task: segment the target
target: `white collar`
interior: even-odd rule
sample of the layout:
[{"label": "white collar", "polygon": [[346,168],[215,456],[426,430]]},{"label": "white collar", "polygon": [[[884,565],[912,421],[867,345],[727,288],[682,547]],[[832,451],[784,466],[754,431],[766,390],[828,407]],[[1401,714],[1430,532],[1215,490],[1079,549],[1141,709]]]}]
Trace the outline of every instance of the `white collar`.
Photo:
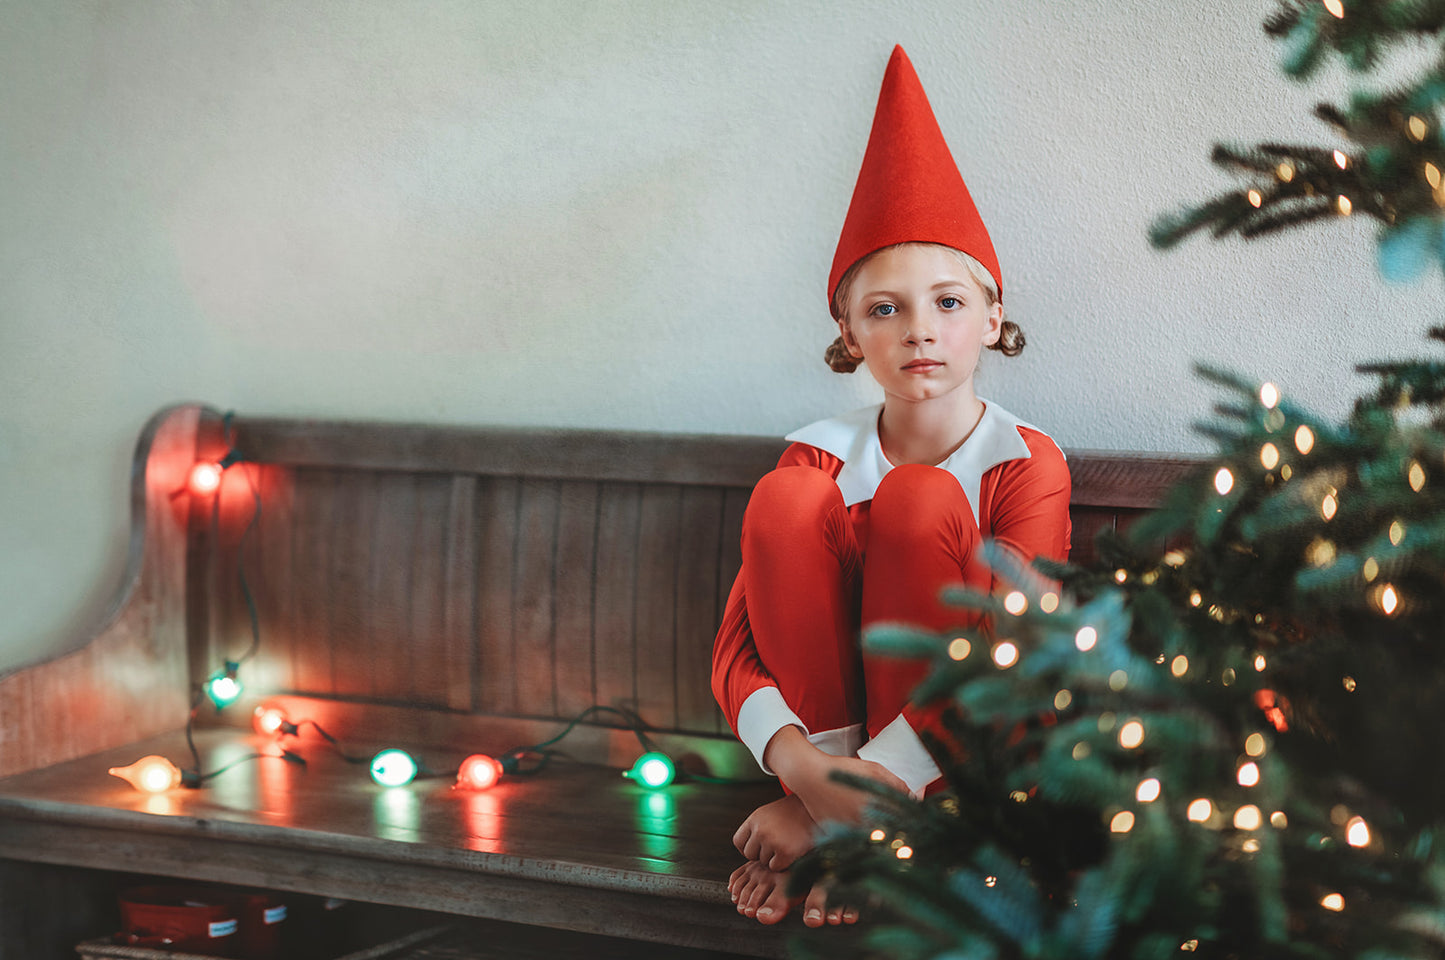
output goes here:
[{"label": "white collar", "polygon": [[[894,467],[884,455],[878,433],[878,423],[882,403],[837,417],[812,423],[788,434],[785,439],[811,445],[844,461],[836,480],[847,506],[872,499],[882,478]],[[996,465],[1013,460],[1031,458],[1030,450],[1018,431],[1020,427],[1037,430],[992,402],[984,401],[985,407],[982,417],[963,445],[937,466],[953,474],[966,494],[977,524],[979,493],[982,475]]]}]

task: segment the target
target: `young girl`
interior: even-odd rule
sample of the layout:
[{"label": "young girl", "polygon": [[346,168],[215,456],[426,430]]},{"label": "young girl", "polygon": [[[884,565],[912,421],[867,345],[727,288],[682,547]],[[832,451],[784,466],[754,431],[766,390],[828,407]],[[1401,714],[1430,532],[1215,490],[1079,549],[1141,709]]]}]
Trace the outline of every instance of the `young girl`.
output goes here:
[{"label": "young girl", "polygon": [[[1068,553],[1070,477],[1061,452],[1049,437],[975,394],[973,379],[982,348],[1016,356],[1025,343],[1019,327],[1004,319],[998,259],[907,56],[895,46],[883,81],[870,139],[829,278],[829,307],[841,333],[825,355],[834,371],[850,372],[863,362],[884,392],[883,404],[813,424],[787,436],[793,443],[752,494],[743,522],[741,565],[713,651],[713,689],[734,730],[767,772],[778,774],[788,794],[750,814],[733,840],[748,860],[729,880],[738,911],[770,924],[788,911],[786,868],[812,845],[816,823],[858,823],[867,797],[830,779],[835,770],[861,775],[918,796],[940,783],[940,772],[916,732],[937,722],[937,713],[908,703],[927,665],[870,656],[859,647],[860,629],[878,621],[905,622],[936,630],[977,628],[977,619],[940,604],[939,593],[950,584],[993,590],[993,575],[977,554],[982,539],[991,538],[1023,556],[1063,559]],[[805,924],[853,922],[855,911],[829,904],[817,888],[804,902]]]}]

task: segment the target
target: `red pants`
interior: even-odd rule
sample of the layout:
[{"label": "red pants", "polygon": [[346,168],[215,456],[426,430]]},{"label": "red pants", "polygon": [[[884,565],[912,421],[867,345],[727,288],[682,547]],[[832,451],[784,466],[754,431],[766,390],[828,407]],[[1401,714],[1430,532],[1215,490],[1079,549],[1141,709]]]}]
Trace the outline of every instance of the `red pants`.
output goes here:
[{"label": "red pants", "polygon": [[900,714],[927,669],[927,663],[862,653],[859,644],[860,627],[882,622],[899,622],[939,631],[977,626],[978,614],[944,606],[938,598],[943,587],[962,584],[985,593],[992,583],[989,569],[976,555],[981,536],[966,496],[952,474],[930,466],[903,465],[888,472],[871,502],[846,508],[840,490],[829,474],[807,466],[777,468],[758,483],[746,510],[742,535],[743,576],[748,618],[759,659],[777,683],[782,697],[813,733],[863,723],[870,738]]}]

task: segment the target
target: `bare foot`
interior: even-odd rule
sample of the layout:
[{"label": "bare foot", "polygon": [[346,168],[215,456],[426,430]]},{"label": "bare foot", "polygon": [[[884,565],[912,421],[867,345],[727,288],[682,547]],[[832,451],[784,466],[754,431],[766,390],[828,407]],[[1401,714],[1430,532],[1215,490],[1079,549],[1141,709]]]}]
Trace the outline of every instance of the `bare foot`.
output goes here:
[{"label": "bare foot", "polygon": [[740,826],[733,837],[734,846],[749,860],[758,862],[771,871],[783,871],[814,846],[813,835],[816,826],[806,807],[797,795],[789,795],[758,807]]},{"label": "bare foot", "polygon": [[809,816],[818,824],[831,821],[854,825],[858,824],[870,798],[865,792],[832,780],[832,773],[843,772],[873,780],[901,793],[908,793],[904,782],[880,764],[855,757],[843,757],[826,754],[810,743],[797,726],[782,727],[772,738],[765,751],[764,761],[802,801]]},{"label": "bare foot", "polygon": [[[789,876],[786,872],[769,870],[756,861],[750,861],[735,870],[729,880],[729,891],[739,913],[756,919],[761,923],[769,925],[779,923],[800,900],[788,898],[786,894]],[[852,907],[828,904],[826,887],[816,884],[802,901],[804,905],[803,923],[811,927],[820,927],[825,923],[833,925],[856,923],[859,911]]]}]

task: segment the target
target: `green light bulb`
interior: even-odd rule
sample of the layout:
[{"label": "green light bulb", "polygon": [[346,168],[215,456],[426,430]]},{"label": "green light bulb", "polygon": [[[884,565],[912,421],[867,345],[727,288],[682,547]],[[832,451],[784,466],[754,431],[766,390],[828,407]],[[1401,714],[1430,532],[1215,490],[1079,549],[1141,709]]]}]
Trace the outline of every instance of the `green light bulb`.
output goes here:
[{"label": "green light bulb", "polygon": [[206,685],[206,693],[218,709],[222,708],[234,702],[241,694],[243,689],[242,685],[233,675],[222,673],[210,679]]},{"label": "green light bulb", "polygon": [[404,785],[412,781],[418,773],[417,762],[403,750],[393,748],[380,751],[374,756],[370,765],[370,772],[373,779],[377,784],[388,787]]},{"label": "green light bulb", "polygon": [[656,752],[648,752],[639,757],[630,771],[623,774],[627,778],[631,779],[650,789],[657,789],[672,783],[675,777],[675,767],[672,761],[664,754]]}]

